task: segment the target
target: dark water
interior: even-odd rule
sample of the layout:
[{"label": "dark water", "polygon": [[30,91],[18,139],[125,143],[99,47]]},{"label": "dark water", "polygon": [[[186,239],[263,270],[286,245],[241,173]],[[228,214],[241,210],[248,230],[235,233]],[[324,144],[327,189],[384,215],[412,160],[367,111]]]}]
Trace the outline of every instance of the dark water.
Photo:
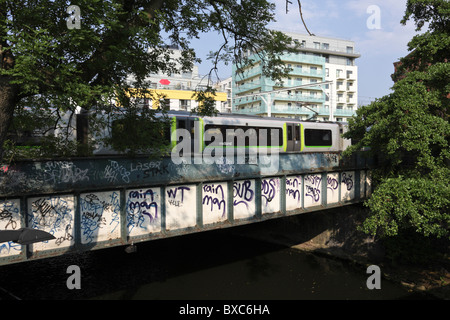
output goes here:
[{"label": "dark water", "polygon": [[[297,250],[246,238],[236,232],[228,229],[153,241],[138,244],[136,253],[125,253],[124,247],[119,247],[0,267],[0,287],[24,300],[33,299],[109,299],[119,300],[150,299],[166,300],[179,299],[183,300],[210,299],[228,300],[245,299],[255,300],[266,299],[273,300],[312,299],[407,299],[411,297],[409,292],[402,287],[381,279],[381,290],[369,290],[366,286],[367,275],[366,269],[340,261],[301,252]],[[81,273],[81,289],[68,290],[66,284],[69,275],[66,268],[71,265],[79,265]]]}]

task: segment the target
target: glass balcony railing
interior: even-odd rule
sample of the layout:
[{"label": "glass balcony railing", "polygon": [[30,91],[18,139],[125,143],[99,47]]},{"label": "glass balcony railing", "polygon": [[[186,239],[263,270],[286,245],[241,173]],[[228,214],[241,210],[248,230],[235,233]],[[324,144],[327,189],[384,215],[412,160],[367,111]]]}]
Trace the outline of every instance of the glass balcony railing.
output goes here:
[{"label": "glass balcony railing", "polygon": [[[295,106],[280,105],[276,105],[271,107],[271,114],[301,115],[313,116],[315,115],[323,117],[326,116],[331,116],[329,108],[322,107],[310,108]],[[250,115],[264,114],[268,114],[268,108],[264,105],[258,106],[241,108],[234,106],[233,111],[234,113]],[[333,115],[340,117],[342,116],[346,117],[350,117],[355,114],[355,110],[349,109],[333,109]]]},{"label": "glass balcony railing", "polygon": [[314,95],[306,94],[288,94],[287,92],[283,92],[274,96],[273,99],[274,100],[290,101],[297,102],[307,102],[324,103],[325,101],[325,97],[323,93],[321,92]]},{"label": "glass balcony railing", "polygon": [[333,112],[334,116],[348,116],[348,117],[352,116],[356,114],[356,110],[354,109],[334,109]]},{"label": "glass balcony railing", "polygon": [[325,58],[323,57],[314,56],[300,53],[296,54],[297,53],[287,53],[289,54],[285,54],[282,56],[282,60],[286,62],[284,63],[290,63],[288,62],[307,64],[320,65],[324,66],[325,64]]},{"label": "glass balcony railing", "polygon": [[[323,93],[319,93],[315,96],[309,95],[280,93],[272,97],[272,101],[289,101],[293,104],[303,102],[307,102],[312,103],[321,104],[325,103],[325,97]],[[241,105],[250,103],[261,102],[262,100],[261,96],[253,96],[243,97],[233,96],[233,105]]]}]

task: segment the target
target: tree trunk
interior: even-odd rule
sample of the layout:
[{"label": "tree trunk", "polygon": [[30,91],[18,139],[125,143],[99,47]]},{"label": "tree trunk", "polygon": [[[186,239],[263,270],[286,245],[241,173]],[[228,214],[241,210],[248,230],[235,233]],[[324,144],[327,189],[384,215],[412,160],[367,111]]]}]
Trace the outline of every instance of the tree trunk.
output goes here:
[{"label": "tree trunk", "polygon": [[18,100],[18,86],[11,83],[11,77],[0,77],[0,161],[2,161],[4,153],[3,144],[6,139],[9,128],[13,118],[13,114],[16,103]]}]

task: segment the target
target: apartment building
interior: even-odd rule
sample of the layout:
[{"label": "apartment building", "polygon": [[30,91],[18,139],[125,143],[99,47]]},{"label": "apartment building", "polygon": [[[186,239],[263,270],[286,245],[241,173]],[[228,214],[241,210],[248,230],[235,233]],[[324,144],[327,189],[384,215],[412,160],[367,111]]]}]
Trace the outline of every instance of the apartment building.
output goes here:
[{"label": "apartment building", "polygon": [[[145,79],[149,84],[148,88],[152,94],[137,98],[139,107],[147,107],[155,109],[159,106],[161,101],[164,100],[165,104],[169,106],[170,110],[181,111],[190,111],[198,107],[198,103],[195,99],[194,95],[195,91],[205,89],[208,84],[208,79],[200,75],[198,66],[194,65],[192,72],[174,74],[168,75],[163,73],[151,74]],[[217,90],[214,97],[216,109],[220,112],[225,112],[227,99],[227,90],[216,84],[213,85]],[[172,58],[176,59],[180,57],[181,51],[176,48],[171,48],[173,51]],[[133,81],[133,76],[129,75],[128,81],[131,85]]]},{"label": "apartment building", "polygon": [[226,101],[221,101],[221,105],[220,112],[225,113],[231,113],[232,111],[232,77],[230,77],[218,82],[216,85],[216,89],[220,92],[225,92],[227,96],[227,97]]},{"label": "apartment building", "polygon": [[286,65],[292,69],[288,77],[284,79],[282,84],[278,83],[263,75],[262,70],[262,62],[258,55],[248,53],[255,62],[253,66],[238,73],[237,67],[233,65],[232,74],[233,81],[232,94],[232,112],[238,113],[277,117],[291,117],[324,121],[344,121],[355,113],[358,99],[357,82],[358,70],[355,61],[361,55],[355,51],[355,45],[353,41],[291,33],[285,33],[291,37],[298,48],[298,52],[283,55],[282,59]]}]

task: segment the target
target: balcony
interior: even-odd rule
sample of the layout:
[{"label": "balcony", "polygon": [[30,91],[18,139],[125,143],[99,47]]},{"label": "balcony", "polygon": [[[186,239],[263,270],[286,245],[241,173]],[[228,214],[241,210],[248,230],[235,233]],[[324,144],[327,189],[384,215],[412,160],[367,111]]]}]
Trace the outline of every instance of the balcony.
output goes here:
[{"label": "balcony", "polygon": [[[313,90],[322,91],[322,87],[319,85],[313,85],[318,82],[322,82],[322,80],[314,82],[306,81],[301,81],[301,82],[295,79],[288,80],[284,80],[283,87],[279,86],[279,83],[276,82],[270,79],[266,79],[264,82],[266,89],[265,91],[275,91],[279,89],[289,89],[290,87],[294,87],[304,85],[308,85],[310,86],[304,88],[303,90]],[[298,89],[292,89],[295,90],[302,90],[301,88],[296,88]]]},{"label": "balcony", "polygon": [[300,44],[300,50],[315,53],[320,53],[336,55],[348,57],[358,58],[360,57],[360,53],[356,51],[352,48],[351,52],[347,47],[338,47],[332,46],[324,47],[323,44],[320,47],[297,43]]},{"label": "balcony", "polygon": [[290,63],[289,62],[306,64],[319,65],[323,66],[322,70],[323,69],[324,69],[325,62],[325,58],[323,57],[313,56],[300,53],[297,54],[293,53],[287,53],[289,54],[285,54],[282,56],[282,60],[286,63]]},{"label": "balcony", "polygon": [[333,112],[334,116],[343,116],[350,117],[356,114],[356,110],[352,109],[334,109]]},{"label": "balcony", "polygon": [[315,95],[307,94],[298,94],[292,93],[290,94],[286,92],[282,92],[277,94],[271,99],[276,100],[286,101],[299,102],[304,102],[321,103],[325,103],[325,98],[323,93],[321,92]]},{"label": "balcony", "polygon": [[347,80],[351,80],[353,81],[357,79],[356,73],[355,72],[347,71],[346,78]]},{"label": "balcony", "polygon": [[342,72],[337,72],[336,75],[336,79],[341,80],[345,80],[346,78],[346,74],[345,76],[344,72],[340,71]]},{"label": "balcony", "polygon": [[342,85],[338,85],[337,84],[336,89],[338,92],[342,92],[346,91],[345,87],[342,83]]},{"label": "balcony", "polygon": [[235,85],[233,85],[233,90],[232,90],[234,95],[243,93],[257,89],[259,89],[261,88],[261,84],[259,83],[246,83],[239,86]]},{"label": "balcony", "polygon": [[236,72],[237,71],[233,70],[233,75],[234,81],[240,81],[252,78],[253,77],[261,76],[262,74],[262,70],[260,66],[258,67],[250,68],[240,73],[236,73]]},{"label": "balcony", "polygon": [[312,70],[309,68],[305,67],[299,68],[295,66],[290,68],[294,69],[289,73],[289,74],[294,77],[296,76],[311,77],[315,77],[319,78],[324,79],[325,75],[325,69],[316,70]]},{"label": "balcony", "polygon": [[261,106],[242,108],[236,108],[235,105],[232,109],[232,113],[242,114],[249,115],[255,115],[260,114],[267,113],[266,111],[262,111],[266,108]]},{"label": "balcony", "polygon": [[348,105],[354,105],[358,102],[357,101],[354,97],[349,98],[351,97],[347,97],[346,102]]},{"label": "balcony", "polygon": [[242,97],[244,98],[234,96],[232,100],[233,105],[240,105],[252,103],[261,103],[262,99],[261,96],[256,96]]},{"label": "balcony", "polygon": [[[305,115],[310,117],[315,116],[319,116],[323,117],[326,116],[330,117],[330,109],[323,107],[313,108],[309,108],[298,106],[276,105],[271,107],[271,113],[275,114],[298,115],[296,116]],[[239,114],[253,115],[257,115],[268,114],[268,108],[264,105],[260,106],[240,108],[233,107],[233,112]],[[332,114],[336,117],[350,117],[356,114],[356,110],[350,109],[335,109]]]},{"label": "balcony", "polygon": [[347,86],[347,91],[350,92],[356,92],[356,86],[353,84],[348,83]]}]

